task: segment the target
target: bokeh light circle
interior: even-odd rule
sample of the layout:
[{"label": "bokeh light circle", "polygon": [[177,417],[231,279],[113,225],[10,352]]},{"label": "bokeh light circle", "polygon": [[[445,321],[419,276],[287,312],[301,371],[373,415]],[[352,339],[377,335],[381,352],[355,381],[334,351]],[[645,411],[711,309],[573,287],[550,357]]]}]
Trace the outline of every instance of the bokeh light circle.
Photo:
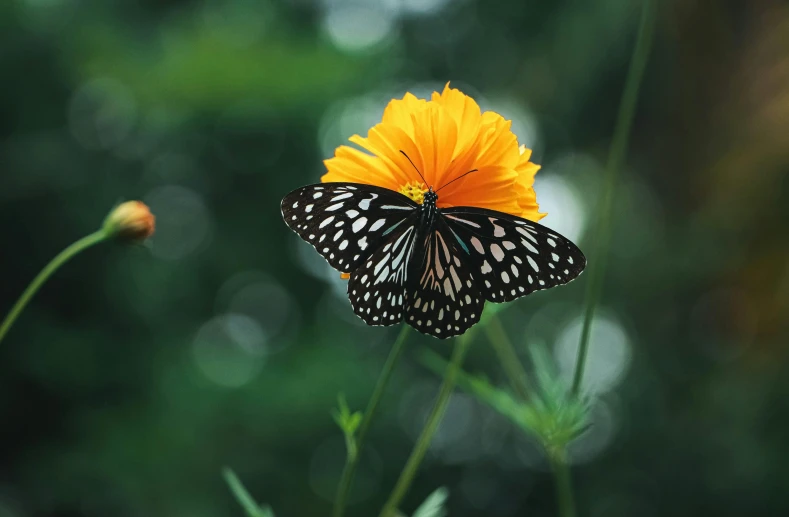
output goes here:
[{"label": "bokeh light circle", "polygon": [[208,210],[199,194],[192,190],[184,187],[173,185],[156,188],[142,199],[150,208],[156,219],[156,231],[150,240],[152,245],[151,251],[154,256],[168,260],[180,260],[199,250],[209,242],[213,232],[213,222]]},{"label": "bokeh light circle", "polygon": [[109,78],[96,78],[85,83],[72,95],[68,110],[68,125],[74,138],[84,147],[90,149],[110,149],[122,143],[132,132],[137,116],[137,104],[130,89],[119,81]]},{"label": "bokeh light circle", "polygon": [[397,28],[394,14],[378,3],[372,2],[359,4],[335,2],[328,5],[322,21],[322,28],[333,45],[340,50],[353,53],[363,51],[383,42],[394,33]]},{"label": "bokeh light circle", "polygon": [[218,312],[227,312],[248,316],[257,322],[266,337],[268,353],[275,353],[287,347],[298,330],[301,317],[295,299],[279,282],[263,272],[253,270],[240,273],[233,276],[222,285],[217,296],[216,308]]},{"label": "bokeh light circle", "polygon": [[619,420],[611,404],[606,399],[596,398],[589,414],[588,429],[567,446],[567,458],[569,463],[574,464],[585,463],[591,461],[597,457],[613,442],[619,427]]},{"label": "bokeh light circle", "polygon": [[224,314],[208,321],[200,327],[194,339],[192,351],[195,363],[206,378],[219,385],[227,387],[239,387],[251,381],[263,367],[266,355],[266,340],[264,332],[256,321],[246,315],[236,314]]},{"label": "bokeh light circle", "polygon": [[587,227],[588,210],[580,193],[563,172],[577,162],[573,159],[565,158],[546,165],[536,174],[534,187],[541,212],[549,214],[539,223],[567,237],[571,241],[578,243]]},{"label": "bokeh light circle", "polygon": [[334,102],[325,112],[321,118],[318,134],[322,156],[327,157],[333,156],[336,148],[342,145],[353,145],[348,141],[349,137],[355,134],[366,136],[369,129],[381,121],[383,109],[391,98],[383,95],[370,94]]},{"label": "bokeh light circle", "polygon": [[[611,316],[597,315],[593,318],[589,339],[589,345],[582,385],[583,392],[599,394],[610,391],[620,383],[628,371],[632,358],[631,341],[622,324]],[[554,352],[562,376],[570,382],[573,376],[583,321],[580,315],[562,330],[556,341]]]}]

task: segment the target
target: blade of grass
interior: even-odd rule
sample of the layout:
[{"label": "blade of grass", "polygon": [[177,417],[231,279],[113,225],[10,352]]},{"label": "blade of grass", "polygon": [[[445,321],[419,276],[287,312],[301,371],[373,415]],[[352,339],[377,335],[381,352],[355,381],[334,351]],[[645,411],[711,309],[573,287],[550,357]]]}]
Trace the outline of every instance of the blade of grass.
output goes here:
[{"label": "blade of grass", "polygon": [[590,332],[594,314],[601,295],[612,228],[612,205],[618,177],[625,157],[639,92],[650,51],[654,32],[655,4],[654,0],[644,0],[636,43],[633,52],[623,94],[620,103],[617,120],[605,172],[603,195],[599,209],[597,223],[592,237],[593,251],[585,297],[585,310],[571,392],[578,394],[582,383],[589,343]]}]

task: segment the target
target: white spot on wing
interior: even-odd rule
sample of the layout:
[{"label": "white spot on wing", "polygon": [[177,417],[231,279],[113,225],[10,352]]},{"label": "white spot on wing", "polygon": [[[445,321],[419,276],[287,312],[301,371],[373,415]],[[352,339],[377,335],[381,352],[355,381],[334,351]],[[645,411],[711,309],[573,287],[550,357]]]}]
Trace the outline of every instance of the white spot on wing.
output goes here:
[{"label": "white spot on wing", "polygon": [[367,218],[365,217],[361,217],[352,223],[352,229],[354,233],[358,233],[359,231],[363,229],[367,222]]},{"label": "white spot on wing", "polygon": [[370,233],[379,229],[385,224],[386,220],[384,219],[380,219],[373,223],[369,229]]},{"label": "white spot on wing", "polygon": [[478,253],[483,254],[485,253],[482,244],[479,240],[479,239],[475,237],[471,237],[471,242],[474,247],[477,251]]},{"label": "white spot on wing", "polygon": [[500,246],[497,245],[499,244],[493,243],[495,244],[491,244],[490,249],[491,253],[496,260],[500,262],[504,259],[504,253]]}]

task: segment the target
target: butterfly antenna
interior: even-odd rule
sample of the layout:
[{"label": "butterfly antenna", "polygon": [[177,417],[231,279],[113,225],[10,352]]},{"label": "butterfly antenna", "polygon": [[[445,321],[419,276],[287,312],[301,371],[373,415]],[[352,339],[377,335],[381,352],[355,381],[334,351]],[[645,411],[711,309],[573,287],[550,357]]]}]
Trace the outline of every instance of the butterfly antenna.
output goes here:
[{"label": "butterfly antenna", "polygon": [[400,154],[401,152],[408,160],[414,168],[419,175],[420,177],[423,181],[426,186],[427,184],[429,188],[430,186],[424,177],[413,162],[403,150],[400,150]]},{"label": "butterfly antenna", "polygon": [[456,178],[445,184],[437,190],[436,189],[436,193],[447,186],[456,181],[459,180],[469,174],[473,172],[477,172],[479,170],[477,169],[473,169]]}]

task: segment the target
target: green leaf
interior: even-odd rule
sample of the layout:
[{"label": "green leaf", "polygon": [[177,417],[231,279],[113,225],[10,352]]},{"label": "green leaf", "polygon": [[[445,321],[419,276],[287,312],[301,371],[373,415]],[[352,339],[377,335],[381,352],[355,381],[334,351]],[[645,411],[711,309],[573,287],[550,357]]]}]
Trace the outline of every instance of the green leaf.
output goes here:
[{"label": "green leaf", "polygon": [[357,412],[351,413],[346,401],[344,394],[340,393],[338,396],[338,409],[331,409],[331,414],[336,423],[347,437],[353,437],[362,420],[362,412]]},{"label": "green leaf", "polygon": [[351,431],[349,432],[355,433],[361,423],[362,419],[362,412],[356,412],[349,416],[347,423],[347,428]]},{"label": "green leaf", "polygon": [[338,396],[338,408],[331,410],[332,417],[343,432],[346,444],[347,453],[349,458],[355,458],[358,451],[355,434],[362,421],[363,416],[361,412],[357,412],[351,413],[344,396],[341,392]]},{"label": "green leaf", "polygon": [[347,418],[349,413],[349,409],[343,393],[339,393],[337,397],[338,404],[338,408],[334,408],[331,410],[331,414],[334,420],[340,428],[344,431],[345,429],[345,422]]},{"label": "green leaf", "polygon": [[240,480],[230,468],[226,467],[222,469],[222,474],[229,486],[232,492],[241,506],[249,517],[275,517],[274,513],[270,506],[266,505],[260,506],[248,492]]},{"label": "green leaf", "polygon": [[445,506],[449,493],[448,489],[445,487],[439,487],[427,497],[423,503],[415,510],[412,517],[446,517],[447,513]]}]

